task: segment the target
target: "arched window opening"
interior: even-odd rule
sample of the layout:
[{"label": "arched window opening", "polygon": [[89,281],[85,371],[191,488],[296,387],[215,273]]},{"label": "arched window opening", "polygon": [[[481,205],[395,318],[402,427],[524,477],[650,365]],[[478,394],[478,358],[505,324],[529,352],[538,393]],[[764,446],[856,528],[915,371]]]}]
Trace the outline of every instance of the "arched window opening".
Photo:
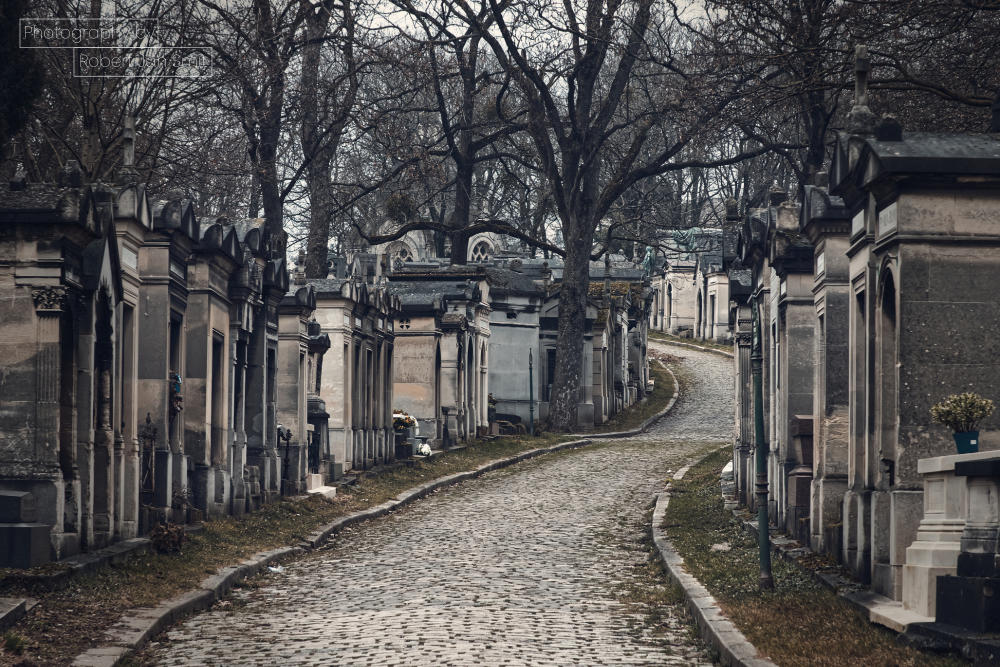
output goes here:
[{"label": "arched window opening", "polygon": [[481,240],[474,245],[471,255],[471,260],[474,262],[484,262],[489,260],[492,254],[492,249],[489,243],[485,240]]}]

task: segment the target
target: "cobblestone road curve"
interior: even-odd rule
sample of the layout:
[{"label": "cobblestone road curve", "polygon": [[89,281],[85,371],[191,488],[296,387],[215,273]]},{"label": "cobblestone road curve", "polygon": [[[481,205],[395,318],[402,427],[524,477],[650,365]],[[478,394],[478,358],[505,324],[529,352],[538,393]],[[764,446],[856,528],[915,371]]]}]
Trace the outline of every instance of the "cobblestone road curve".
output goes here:
[{"label": "cobblestone road curve", "polygon": [[144,653],[145,661],[168,665],[684,665],[708,663],[706,651],[680,618],[668,616],[666,631],[653,632],[644,617],[617,594],[648,555],[638,544],[650,499],[667,474],[731,435],[731,361],[716,355],[651,342],[653,348],[675,355],[686,388],[672,412],[644,435],[528,461],[435,494],[389,516],[343,531],[328,547],[285,566],[285,572],[264,577],[259,588],[238,589],[233,598],[176,626]]}]

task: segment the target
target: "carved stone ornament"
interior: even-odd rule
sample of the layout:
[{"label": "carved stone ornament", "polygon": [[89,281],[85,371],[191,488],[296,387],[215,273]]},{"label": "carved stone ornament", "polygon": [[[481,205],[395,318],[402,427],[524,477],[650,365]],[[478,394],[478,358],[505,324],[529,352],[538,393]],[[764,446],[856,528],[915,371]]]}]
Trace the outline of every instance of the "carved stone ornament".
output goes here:
[{"label": "carved stone ornament", "polygon": [[37,311],[61,311],[65,302],[66,290],[64,287],[44,287],[32,289],[32,297]]}]

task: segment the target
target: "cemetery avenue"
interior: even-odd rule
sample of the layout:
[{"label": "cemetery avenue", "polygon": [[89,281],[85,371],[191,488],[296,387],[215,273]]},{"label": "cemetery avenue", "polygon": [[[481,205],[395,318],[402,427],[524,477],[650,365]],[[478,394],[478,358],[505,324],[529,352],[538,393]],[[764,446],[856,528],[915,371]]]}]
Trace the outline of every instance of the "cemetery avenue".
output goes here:
[{"label": "cemetery avenue", "polygon": [[663,633],[654,633],[617,599],[616,591],[648,555],[635,547],[651,496],[661,488],[668,470],[677,470],[731,435],[731,403],[716,400],[731,388],[731,362],[719,356],[682,348],[668,347],[681,360],[677,371],[688,380],[674,409],[645,434],[526,462],[434,495],[388,517],[345,531],[328,547],[262,579],[259,586],[236,590],[234,597],[166,632],[142,657],[152,663],[173,665],[256,664],[499,665],[503,664],[682,665],[709,663],[707,654],[681,617],[670,615]]}]

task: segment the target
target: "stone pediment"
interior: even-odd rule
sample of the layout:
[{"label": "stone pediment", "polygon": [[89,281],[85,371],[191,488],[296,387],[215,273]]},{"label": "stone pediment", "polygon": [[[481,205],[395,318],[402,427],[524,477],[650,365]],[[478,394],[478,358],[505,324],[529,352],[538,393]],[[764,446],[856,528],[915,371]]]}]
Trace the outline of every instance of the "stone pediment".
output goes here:
[{"label": "stone pediment", "polygon": [[264,287],[284,294],[288,290],[289,278],[284,259],[281,259],[267,262],[264,272],[263,283]]},{"label": "stone pediment", "polygon": [[153,206],[153,230],[167,232],[180,232],[193,241],[200,239],[199,226],[190,201],[178,199],[167,201],[158,201]]},{"label": "stone pediment", "polygon": [[[883,137],[842,134],[838,137],[831,172],[831,193],[842,196],[849,206],[856,201],[868,190],[893,190],[892,182],[906,178],[937,183],[957,183],[959,178],[971,176],[990,177],[980,183],[979,187],[995,187],[1000,175],[1000,139],[990,134],[948,134],[911,132],[901,134],[897,137]],[[971,187],[966,180],[962,187]]]},{"label": "stone pediment", "polygon": [[118,251],[118,244],[113,232],[113,228],[109,227],[104,237],[94,240],[84,249],[82,265],[83,279],[83,287],[89,291],[96,291],[102,288],[108,289],[115,301],[121,301],[123,290],[121,280],[122,271]]},{"label": "stone pediment", "polygon": [[826,188],[810,185],[804,187],[803,203],[800,210],[799,223],[800,228],[815,243],[820,234],[845,234],[849,231],[850,221],[850,216],[842,198],[829,193]]},{"label": "stone pediment", "polygon": [[315,291],[312,285],[297,286],[283,296],[281,303],[282,308],[286,308],[299,309],[305,311],[310,311],[315,310],[316,304],[316,296]]},{"label": "stone pediment", "polygon": [[118,189],[114,198],[114,216],[116,220],[131,219],[145,229],[152,229],[153,221],[152,212],[144,184],[130,184]]}]

